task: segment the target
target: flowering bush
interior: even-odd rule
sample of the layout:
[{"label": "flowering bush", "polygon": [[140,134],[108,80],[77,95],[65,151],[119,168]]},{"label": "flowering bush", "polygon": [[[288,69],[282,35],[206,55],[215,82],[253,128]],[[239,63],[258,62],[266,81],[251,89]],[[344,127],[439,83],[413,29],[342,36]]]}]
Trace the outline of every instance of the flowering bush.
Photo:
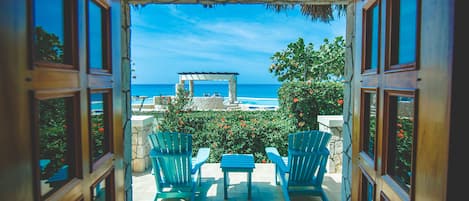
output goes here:
[{"label": "flowering bush", "polygon": [[[305,82],[284,83],[279,92],[280,111],[192,111],[184,108],[190,100],[187,93],[182,90],[178,93],[176,100],[169,105],[168,110],[164,112],[157,126],[157,131],[167,132],[165,131],[189,133],[193,135],[193,141],[194,153],[201,147],[211,147],[211,152],[209,162],[220,162],[222,154],[229,153],[250,153],[254,154],[256,162],[266,162],[265,147],[270,146],[277,147],[281,155],[287,155],[288,139],[288,134],[309,129],[318,129],[317,120],[317,115],[324,114],[331,115],[338,114],[342,114],[343,94],[343,88],[342,83],[332,82],[321,82],[317,83]],[[152,114],[158,119],[162,115],[156,112]],[[134,114],[149,114],[144,112]]]},{"label": "flowering bush", "polygon": [[[203,111],[189,112],[185,111],[177,120],[179,126],[175,130],[179,132],[189,133],[193,135],[193,141],[194,153],[201,147],[210,147],[211,151],[210,155],[209,162],[220,162],[222,154],[229,153],[250,153],[254,154],[256,162],[267,162],[267,157],[265,154],[264,148],[268,146],[273,146],[278,148],[281,154],[287,154],[287,139],[288,133],[294,132],[295,128],[290,125],[277,111],[232,111],[228,112],[216,111]],[[167,121],[162,121],[157,127],[157,131],[168,131]],[[152,113],[157,117],[158,113]]]},{"label": "flowering bush", "polygon": [[410,184],[412,171],[411,167],[412,157],[413,149],[412,151],[413,133],[413,120],[410,118],[397,118],[395,133],[396,143],[395,149],[396,153],[396,161],[394,165],[394,170],[395,170],[394,174],[397,180],[401,185],[408,190]]},{"label": "flowering bush", "polygon": [[105,140],[104,114],[102,113],[91,114],[91,148],[92,160],[94,161],[96,160],[104,154],[105,148],[105,144],[104,140]]},{"label": "flowering bush", "polygon": [[181,120],[185,113],[189,113],[191,112],[187,107],[191,101],[191,97],[189,96],[189,92],[181,86],[177,90],[176,99],[168,99],[167,104],[168,108],[163,114],[162,123],[158,125],[160,130],[168,131],[173,132],[179,132],[184,131],[184,122]]},{"label": "flowering bush", "polygon": [[343,84],[339,82],[331,82],[327,81],[321,82],[313,82],[309,81],[305,82],[298,81],[298,82],[284,82],[278,92],[279,100],[280,112],[287,118],[287,122],[289,122],[299,130],[307,130],[318,129],[317,116],[320,115],[342,115],[343,101]]},{"label": "flowering bush", "polygon": [[[393,158],[394,162],[390,168],[393,172],[392,174],[395,180],[405,189],[409,190],[412,172],[411,167],[412,156],[413,128],[413,123],[412,118],[397,118],[396,122],[396,126],[390,129],[395,130],[394,135],[388,136],[392,139],[389,140],[390,144],[390,153],[396,158]],[[374,146],[376,123],[376,119],[373,115],[369,122],[369,132],[368,141],[368,152],[375,148]],[[374,153],[367,153],[373,155],[374,157]]]},{"label": "flowering bush", "polygon": [[66,118],[66,101],[63,99],[51,99],[47,100],[41,100],[39,104],[39,155],[40,159],[46,159],[51,161],[41,172],[40,179],[42,180],[50,177],[68,162],[69,148],[69,144],[67,144],[68,132],[70,128],[70,125]]}]

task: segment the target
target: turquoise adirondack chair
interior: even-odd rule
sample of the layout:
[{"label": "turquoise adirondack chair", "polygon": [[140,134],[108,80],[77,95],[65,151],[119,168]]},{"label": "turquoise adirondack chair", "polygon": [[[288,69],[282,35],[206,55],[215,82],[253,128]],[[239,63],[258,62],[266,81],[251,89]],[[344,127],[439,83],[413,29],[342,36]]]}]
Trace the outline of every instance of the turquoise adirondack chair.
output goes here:
[{"label": "turquoise adirondack chair", "polygon": [[152,173],[154,175],[156,183],[156,193],[155,200],[162,198],[189,198],[190,200],[194,200],[196,191],[196,186],[201,184],[201,166],[205,163],[209,156],[210,152],[210,148],[200,148],[197,153],[196,157],[192,157],[192,135],[183,133],[171,132],[161,132],[147,135],[152,149],[149,153],[153,168]]},{"label": "turquoise adirondack chair", "polygon": [[265,150],[269,159],[274,163],[276,168],[275,177],[275,183],[278,184],[278,176],[280,179],[280,183],[285,201],[290,201],[289,193],[306,194],[321,196],[323,201],[327,201],[328,199],[322,187],[323,178],[326,171],[326,165],[329,154],[329,152],[326,146],[331,138],[331,133],[313,130],[311,131],[304,131],[297,133],[289,134],[288,139],[288,157],[282,157],[275,147],[266,147]]}]

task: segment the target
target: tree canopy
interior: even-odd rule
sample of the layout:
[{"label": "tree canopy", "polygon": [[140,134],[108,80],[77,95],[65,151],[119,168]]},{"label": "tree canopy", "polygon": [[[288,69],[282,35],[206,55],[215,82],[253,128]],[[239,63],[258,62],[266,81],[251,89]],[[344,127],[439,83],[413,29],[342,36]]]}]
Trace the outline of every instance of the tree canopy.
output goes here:
[{"label": "tree canopy", "polygon": [[64,61],[64,46],[62,42],[60,40],[58,36],[52,33],[49,33],[39,26],[35,28],[35,51],[36,49],[35,55],[35,59],[39,61],[45,61],[59,63],[63,63]]},{"label": "tree canopy", "polygon": [[289,44],[283,51],[275,52],[271,58],[273,62],[269,68],[269,72],[274,74],[280,82],[305,81],[309,80],[316,81],[322,81],[326,80],[331,81],[338,81],[342,79],[344,73],[345,57],[345,41],[342,36],[338,36],[331,42],[326,38],[321,46],[316,51],[312,43],[305,44],[304,40],[300,37],[297,41]]}]

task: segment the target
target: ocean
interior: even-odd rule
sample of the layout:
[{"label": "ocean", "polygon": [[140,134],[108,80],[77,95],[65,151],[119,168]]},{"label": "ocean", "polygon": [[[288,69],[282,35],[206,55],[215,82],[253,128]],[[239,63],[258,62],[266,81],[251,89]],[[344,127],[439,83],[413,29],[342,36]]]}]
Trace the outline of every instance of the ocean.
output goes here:
[{"label": "ocean", "polygon": [[[238,101],[243,104],[262,105],[274,106],[278,106],[278,91],[281,85],[277,84],[237,84],[237,93]],[[149,98],[144,102],[150,102],[153,96],[175,96],[175,84],[131,84],[131,94],[133,97],[140,96],[146,96]],[[228,98],[228,84],[194,84],[194,96],[211,96],[215,94],[218,94],[223,97]],[[134,103],[140,103],[136,99]],[[185,85],[186,89],[188,89],[188,84]]]}]

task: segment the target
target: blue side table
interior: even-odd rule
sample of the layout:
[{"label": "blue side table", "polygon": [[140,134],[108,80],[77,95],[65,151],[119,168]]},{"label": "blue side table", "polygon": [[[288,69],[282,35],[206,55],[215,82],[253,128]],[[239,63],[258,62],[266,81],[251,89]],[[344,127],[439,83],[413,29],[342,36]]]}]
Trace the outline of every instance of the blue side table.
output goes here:
[{"label": "blue side table", "polygon": [[224,200],[228,199],[227,191],[228,181],[229,172],[244,172],[248,173],[248,179],[247,183],[248,191],[248,200],[251,200],[252,175],[253,170],[255,167],[254,162],[254,158],[252,154],[225,154],[222,156],[221,163],[221,167],[224,174]]}]

